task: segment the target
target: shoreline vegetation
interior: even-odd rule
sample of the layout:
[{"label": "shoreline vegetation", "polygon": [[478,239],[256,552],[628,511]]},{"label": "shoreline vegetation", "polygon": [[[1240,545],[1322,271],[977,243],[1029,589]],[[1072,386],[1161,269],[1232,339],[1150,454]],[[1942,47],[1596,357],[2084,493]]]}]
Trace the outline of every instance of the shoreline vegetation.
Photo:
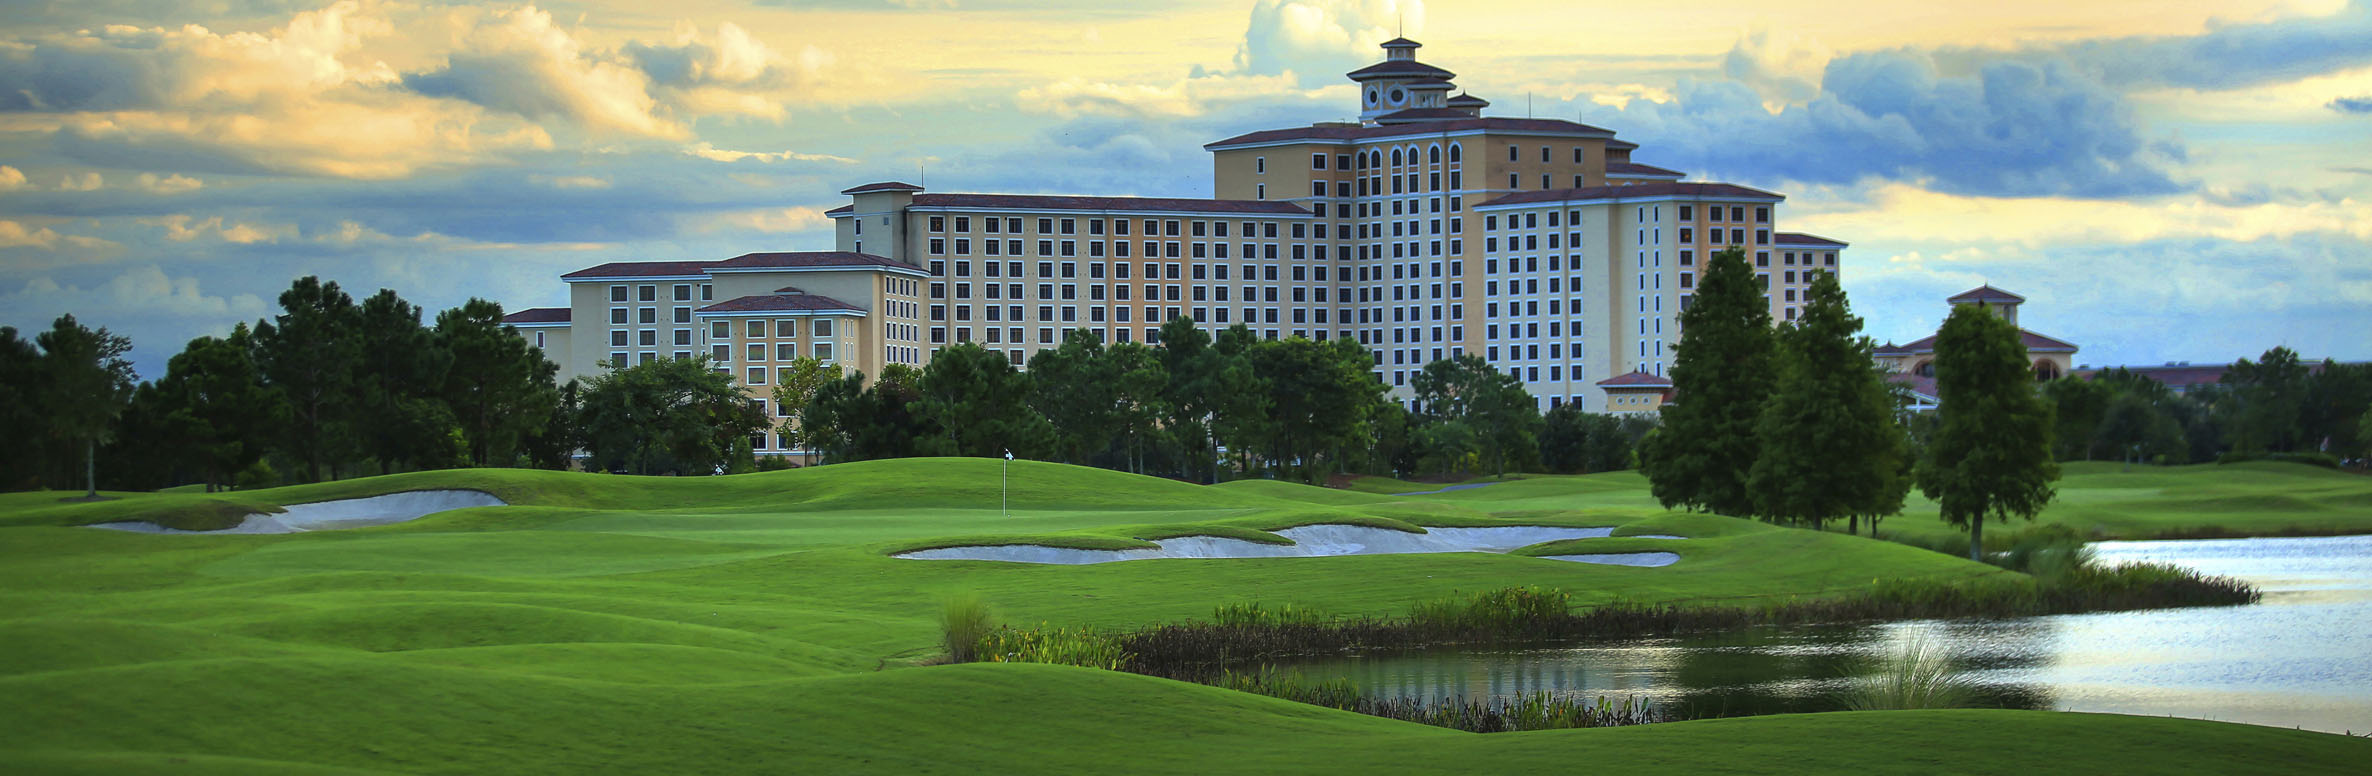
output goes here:
[{"label": "shoreline vegetation", "polygon": [[[2162,564],[2095,565],[2083,545],[2059,541],[2023,546],[1997,560],[2025,573],[1953,581],[1879,580],[1844,595],[1767,601],[1757,606],[1614,603],[1575,609],[1570,594],[1552,588],[1512,587],[1420,602],[1401,617],[1335,617],[1307,605],[1248,603],[1218,606],[1211,618],[1123,631],[1054,626],[986,630],[977,618],[947,632],[953,661],[1056,663],[1188,681],[1337,709],[1473,732],[1493,732],[1634,725],[1681,719],[1636,699],[1621,701],[1542,695],[1511,699],[1431,699],[1376,697],[1343,680],[1309,680],[1276,672],[1272,662],[1286,658],[1483,645],[1498,648],[1549,647],[1623,639],[1691,635],[1769,627],[1847,624],[1913,619],[1996,618],[2179,607],[2247,605],[2261,600],[2260,592],[2243,582]],[[978,608],[977,598],[960,598],[949,606]],[[1930,674],[1939,663],[1930,655],[1919,669]],[[1949,677],[1925,676],[1923,682],[1949,684]]]}]

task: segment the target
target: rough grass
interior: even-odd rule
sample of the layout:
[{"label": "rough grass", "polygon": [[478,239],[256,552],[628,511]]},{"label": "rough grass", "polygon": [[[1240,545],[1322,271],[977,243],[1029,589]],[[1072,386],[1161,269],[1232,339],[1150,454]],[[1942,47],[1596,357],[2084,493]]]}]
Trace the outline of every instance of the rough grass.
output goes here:
[{"label": "rough grass", "polygon": [[[926,458],[712,478],[655,478],[506,470],[437,471],[230,494],[130,494],[103,504],[61,504],[56,493],[0,494],[0,698],[0,771],[506,773],[656,772],[1214,772],[1544,770],[1586,760],[1702,772],[1839,771],[1887,773],[2250,769],[2273,752],[2290,772],[2350,772],[2372,754],[2365,740],[2204,722],[2029,712],[1879,712],[1476,736],[1159,679],[1055,666],[973,664],[913,668],[944,654],[940,606],[957,593],[978,594],[1008,622],[1119,629],[1208,617],[1220,604],[1292,600],[1344,616],[1392,616],[1455,592],[1530,586],[1573,591],[1575,607],[1619,601],[1700,606],[1812,599],[1870,587],[1873,578],[1948,581],[2012,573],[1892,543],[1655,510],[1634,476],[1535,478],[1437,496],[1354,502],[1292,488],[1208,487],[1055,464],[1013,463],[1010,516],[1000,510],[997,461]],[[1662,569],[1607,567],[1492,554],[1157,561],[1072,567],[906,561],[882,554],[895,546],[1054,536],[1131,543],[1177,531],[1244,536],[1309,522],[1357,522],[1388,527],[1466,524],[1616,525],[1619,533],[1675,533],[1691,542],[1621,539],[1685,553],[1682,564]],[[371,529],[269,536],[154,536],[70,527],[118,519],[184,520],[219,511],[437,488],[479,488],[520,506],[467,510]],[[2317,482],[2334,493],[2296,495],[2342,505],[2348,481]],[[2122,496],[2179,487],[2179,479],[2145,479]]]}]

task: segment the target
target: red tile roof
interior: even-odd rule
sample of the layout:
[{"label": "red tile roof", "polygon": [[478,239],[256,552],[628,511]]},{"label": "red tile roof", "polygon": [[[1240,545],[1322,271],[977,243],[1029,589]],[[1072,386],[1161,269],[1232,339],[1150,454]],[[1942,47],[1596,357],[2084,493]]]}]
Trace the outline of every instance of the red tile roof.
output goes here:
[{"label": "red tile roof", "polygon": [[844,190],[839,193],[846,195],[887,191],[904,191],[917,192],[924,191],[923,187],[896,181],[887,181],[867,184]]},{"label": "red tile roof", "polygon": [[1828,247],[1848,247],[1848,243],[1815,235],[1800,233],[1781,232],[1774,235],[1776,244],[1795,246]]},{"label": "red tile roof", "polygon": [[1680,177],[1684,175],[1682,172],[1650,165],[1627,162],[1612,162],[1607,165],[1607,175],[1612,176],[1637,176]]},{"label": "red tile roof", "polygon": [[699,261],[657,261],[653,262],[612,262],[565,274],[562,279],[589,279],[638,277],[661,278],[696,277],[704,275],[704,267],[713,262]]},{"label": "red tile roof", "polygon": [[1990,302],[1999,301],[2022,302],[2026,301],[2024,297],[1992,287],[1988,284],[1951,297],[1946,301],[1956,304],[1964,302]]},{"label": "red tile roof", "polygon": [[[1035,210],[1111,210],[1205,212],[1231,214],[1259,214],[1293,216],[1310,215],[1310,210],[1288,202],[1175,198],[984,194],[917,194],[912,202],[913,207],[1000,208]],[[852,206],[842,206],[826,211],[827,216],[852,212]]]},{"label": "red tile roof", "polygon": [[694,314],[712,314],[746,312],[783,312],[848,310],[862,312],[864,308],[827,297],[808,294],[774,294],[745,296],[699,308]]},{"label": "red tile roof", "polygon": [[842,251],[822,251],[818,252],[761,252],[745,254],[725,261],[705,264],[706,269],[724,271],[741,271],[794,268],[842,268],[888,267],[906,269],[918,269],[912,265],[877,255]]},{"label": "red tile roof", "polygon": [[1939,397],[1938,391],[1934,377],[1905,372],[1906,373],[1889,373],[1884,377],[1888,382],[1904,386],[1920,396],[1931,400]]},{"label": "red tile roof", "polygon": [[1380,124],[1389,124],[1466,118],[1472,115],[1469,111],[1450,108],[1411,108],[1380,115],[1375,120]]},{"label": "red tile roof", "polygon": [[1416,61],[1412,60],[1389,60],[1364,67],[1347,73],[1345,76],[1355,81],[1362,81],[1393,77],[1407,77],[1453,79],[1456,75],[1448,70]]},{"label": "red tile roof", "polygon": [[[1216,150],[1231,146],[1293,140],[1346,141],[1408,135],[1413,129],[1405,125],[1391,126],[1316,126],[1258,131],[1206,144],[1205,150]],[[1421,130],[1427,132],[1443,132],[1476,130],[1535,133],[1552,133],[1611,138],[1614,132],[1602,128],[1559,119],[1523,119],[1500,117],[1466,117],[1457,119],[1426,123]]]},{"label": "red tile roof", "polygon": [[1605,145],[1610,150],[1635,150],[1640,147],[1639,144],[1621,140],[1609,139]]},{"label": "red tile roof", "polygon": [[1491,104],[1488,100],[1469,94],[1460,94],[1447,99],[1446,104],[1451,106],[1466,107],[1486,107]]},{"label": "red tile roof", "polygon": [[1651,374],[1641,370],[1635,371],[1597,382],[1598,386],[1607,387],[1669,388],[1674,384],[1667,378]]},{"label": "red tile roof", "polygon": [[[2028,351],[2062,351],[2073,352],[2079,349],[2076,345],[2055,338],[2020,329],[2022,344]],[[1934,351],[1936,336],[1931,335],[1905,345],[1898,346],[1888,345],[1873,349],[1873,355],[1899,355],[1929,353]]]},{"label": "red tile roof", "polygon": [[1765,199],[1776,202],[1784,199],[1783,195],[1731,184],[1694,182],[1654,182],[1628,185],[1616,185],[1523,192],[1508,195],[1480,203],[1474,207],[1484,207],[1543,202],[1620,199],[1673,196]]},{"label": "red tile roof", "polygon": [[505,315],[502,319],[502,323],[516,325],[549,324],[568,323],[571,319],[571,308],[529,308]]}]

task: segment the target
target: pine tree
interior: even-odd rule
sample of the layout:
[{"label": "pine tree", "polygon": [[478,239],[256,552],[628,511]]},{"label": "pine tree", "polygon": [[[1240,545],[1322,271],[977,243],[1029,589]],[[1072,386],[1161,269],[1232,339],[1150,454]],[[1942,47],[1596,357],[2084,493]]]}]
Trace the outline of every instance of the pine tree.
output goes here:
[{"label": "pine tree", "polygon": [[1776,334],[1779,381],[1756,426],[1763,452],[1752,468],[1749,484],[1758,501],[1757,515],[1769,520],[1820,524],[1833,518],[1888,515],[1900,511],[1909,483],[1902,473],[1908,442],[1897,420],[1895,397],[1871,359],[1872,341],[1858,334],[1864,322],[1852,314],[1842,286],[1832,273],[1817,273],[1801,317]]},{"label": "pine tree", "polygon": [[1915,475],[1922,493],[1940,503],[1943,521],[1970,529],[1972,561],[1983,559],[1982,527],[1986,520],[2006,520],[2012,516],[2031,518],[2052,499],[2059,468],[2051,456],[2052,413],[2037,392],[2017,326],[1979,306],[1963,305],[1953,311],[1937,335],[1935,367],[1939,397],[1938,424]]},{"label": "pine tree", "polygon": [[1762,448],[1753,435],[1770,391],[1772,338],[1767,298],[1742,249],[1733,247],[1710,256],[1692,302],[1678,315],[1684,337],[1670,373],[1677,396],[1674,404],[1663,408],[1663,427],[1647,439],[1641,450],[1641,463],[1656,498],[1665,506],[1740,516],[1753,513],[1755,502],[1747,481]]}]

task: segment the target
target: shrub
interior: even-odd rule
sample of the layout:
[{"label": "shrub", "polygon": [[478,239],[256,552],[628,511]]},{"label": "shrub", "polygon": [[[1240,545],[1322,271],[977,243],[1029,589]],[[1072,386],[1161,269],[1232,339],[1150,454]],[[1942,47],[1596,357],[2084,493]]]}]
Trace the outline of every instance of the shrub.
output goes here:
[{"label": "shrub", "polygon": [[1251,627],[1288,625],[1297,626],[1312,626],[1321,625],[1333,618],[1314,607],[1286,603],[1272,607],[1256,602],[1223,604],[1214,610],[1214,621],[1222,627]]},{"label": "shrub", "polygon": [[991,615],[985,603],[975,595],[965,594],[949,599],[943,607],[941,620],[943,639],[951,663],[973,662],[978,659],[983,640],[992,633]]}]

